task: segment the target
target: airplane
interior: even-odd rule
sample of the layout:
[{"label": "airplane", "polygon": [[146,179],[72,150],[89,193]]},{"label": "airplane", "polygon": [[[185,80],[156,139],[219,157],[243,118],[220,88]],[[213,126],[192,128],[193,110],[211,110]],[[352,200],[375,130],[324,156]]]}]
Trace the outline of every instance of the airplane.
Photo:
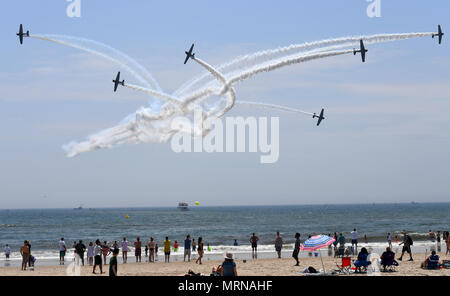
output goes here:
[{"label": "airplane", "polygon": [[354,55],[357,55],[355,54],[359,52],[361,53],[362,61],[363,62],[365,62],[365,57],[366,52],[368,52],[367,48],[366,50],[363,42],[363,40],[360,40],[360,50],[358,50],[354,49],[353,51]]},{"label": "airplane", "polygon": [[438,32],[437,34],[433,34],[432,37],[433,39],[436,36],[440,37],[439,38],[439,44],[441,44],[443,35],[445,34],[443,33],[440,25],[438,25]]},{"label": "airplane", "polygon": [[114,92],[116,92],[118,86],[120,83],[123,87],[124,85],[125,87],[124,80],[120,81],[120,70],[117,75],[115,80],[112,80],[112,81],[114,84]]},{"label": "airplane", "polygon": [[193,58],[195,57],[195,53],[192,53],[194,46],[194,45],[193,43],[189,51],[184,53],[186,54],[186,58],[184,62],[185,65],[189,59],[189,58]]},{"label": "airplane", "polygon": [[23,28],[22,24],[20,24],[19,31],[20,32],[15,35],[19,36],[20,45],[21,44],[23,44],[23,37],[28,37],[30,36],[29,33],[28,29],[26,33],[23,32]]},{"label": "airplane", "polygon": [[324,110],[322,107],[322,109],[319,116],[316,115],[316,113],[314,113],[313,118],[318,118],[317,126],[319,126],[322,121],[323,120],[325,119],[324,114]]}]

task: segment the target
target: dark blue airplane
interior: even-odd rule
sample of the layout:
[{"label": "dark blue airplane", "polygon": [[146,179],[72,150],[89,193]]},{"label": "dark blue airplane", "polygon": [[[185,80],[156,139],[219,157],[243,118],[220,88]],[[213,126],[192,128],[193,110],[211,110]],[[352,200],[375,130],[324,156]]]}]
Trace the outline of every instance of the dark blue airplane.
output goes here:
[{"label": "dark blue airplane", "polygon": [[28,37],[30,36],[29,33],[28,29],[26,33],[23,32],[23,28],[22,24],[20,24],[19,31],[20,32],[15,35],[19,36],[20,45],[21,44],[23,44],[23,37]]}]

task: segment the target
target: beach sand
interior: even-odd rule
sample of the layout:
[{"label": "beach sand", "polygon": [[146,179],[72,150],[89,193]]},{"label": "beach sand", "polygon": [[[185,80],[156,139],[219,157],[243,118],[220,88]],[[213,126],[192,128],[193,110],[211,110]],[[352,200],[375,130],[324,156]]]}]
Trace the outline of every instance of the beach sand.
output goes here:
[{"label": "beach sand", "polygon": [[[249,260],[245,263],[241,260],[236,260],[238,275],[245,276],[303,276],[302,271],[309,266],[312,266],[318,270],[322,268],[321,262],[319,257],[310,257],[306,258],[301,258],[299,267],[294,265],[295,261],[291,258],[273,259],[265,259]],[[190,269],[197,273],[201,273],[209,276],[212,267],[221,264],[221,261],[215,260],[205,260],[201,266],[192,261],[188,262],[176,261],[168,263],[161,262],[151,263],[146,262],[138,263],[131,263],[134,258],[129,258],[129,263],[118,265],[119,276],[180,276],[185,274]],[[425,254],[414,254],[415,261],[411,262],[406,261],[409,257],[405,256],[404,261],[400,262],[400,266],[396,268],[397,272],[361,274],[363,276],[371,275],[390,276],[450,276],[450,269],[432,270],[425,270],[420,268],[420,263],[424,260]],[[66,271],[71,262],[66,262],[66,266],[36,266],[34,271],[29,270],[21,271],[19,266],[0,267],[0,276],[67,276]],[[336,263],[340,263],[340,259],[336,258],[324,257],[323,261],[327,271],[336,270]],[[81,276],[107,276],[109,266],[104,266],[104,275],[93,275],[91,266],[81,267]],[[450,256],[439,253],[441,260],[449,260]]]}]

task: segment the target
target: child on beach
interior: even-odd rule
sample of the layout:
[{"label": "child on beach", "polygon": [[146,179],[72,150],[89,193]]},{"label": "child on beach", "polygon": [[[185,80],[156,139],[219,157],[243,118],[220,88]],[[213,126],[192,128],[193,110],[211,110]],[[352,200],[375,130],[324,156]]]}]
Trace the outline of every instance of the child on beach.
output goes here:
[{"label": "child on beach", "polygon": [[89,265],[91,266],[93,265],[94,257],[94,247],[93,242],[89,242],[87,254],[88,260]]},{"label": "child on beach", "polygon": [[387,235],[387,239],[389,248],[392,248],[392,238],[391,233],[388,233]]},{"label": "child on beach", "polygon": [[6,260],[9,260],[10,256],[10,248],[8,244],[7,243],[4,249]]},{"label": "child on beach", "polygon": [[117,276],[117,268],[118,266],[117,261],[117,257],[119,253],[119,249],[117,248],[116,247],[113,251],[113,255],[111,259],[110,258],[109,276]]},{"label": "child on beach", "polygon": [[176,240],[173,246],[175,254],[176,253],[178,252],[179,245],[177,241]]},{"label": "child on beach", "polygon": [[67,249],[66,246],[64,239],[65,238],[61,238],[61,240],[59,242],[59,251],[60,251],[59,255],[59,259],[60,265],[64,265],[64,259],[66,252]]}]

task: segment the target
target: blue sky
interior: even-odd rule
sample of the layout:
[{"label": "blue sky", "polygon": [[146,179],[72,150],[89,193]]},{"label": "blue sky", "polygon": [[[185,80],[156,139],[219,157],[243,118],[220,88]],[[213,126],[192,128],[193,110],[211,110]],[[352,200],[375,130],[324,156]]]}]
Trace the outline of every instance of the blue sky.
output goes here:
[{"label": "blue sky", "polygon": [[192,42],[196,42],[197,54],[215,66],[240,55],[295,43],[362,34],[434,31],[439,22],[446,30],[450,3],[446,1],[381,1],[382,18],[369,18],[366,14],[367,1],[362,0],[340,1],[202,1],[185,2],[177,1],[81,1],[81,18],[69,18],[66,14],[67,1],[8,1],[2,4],[0,28],[2,66],[0,72],[0,168],[1,208],[71,207],[83,203],[86,207],[115,206],[170,206],[181,200],[198,200],[205,205],[342,203],[369,202],[449,201],[450,133],[450,56],[446,35],[440,47],[431,37],[370,46],[366,65],[352,56],[336,57],[294,66],[259,76],[236,86],[238,100],[254,100],[289,106],[314,112],[327,107],[327,119],[319,129],[307,117],[284,113],[235,107],[228,116],[280,116],[280,158],[276,164],[261,165],[258,153],[175,154],[168,144],[149,144],[129,145],[87,153],[72,159],[66,158],[60,146],[112,126],[148,102],[145,95],[124,88],[114,95],[111,90],[111,78],[117,70],[116,66],[70,48],[38,40],[28,40],[20,47],[15,34],[20,22],[32,33],[64,34],[92,39],[111,45],[136,59],[150,71],[165,91],[171,92],[202,70],[194,63],[183,66],[183,52]]}]

